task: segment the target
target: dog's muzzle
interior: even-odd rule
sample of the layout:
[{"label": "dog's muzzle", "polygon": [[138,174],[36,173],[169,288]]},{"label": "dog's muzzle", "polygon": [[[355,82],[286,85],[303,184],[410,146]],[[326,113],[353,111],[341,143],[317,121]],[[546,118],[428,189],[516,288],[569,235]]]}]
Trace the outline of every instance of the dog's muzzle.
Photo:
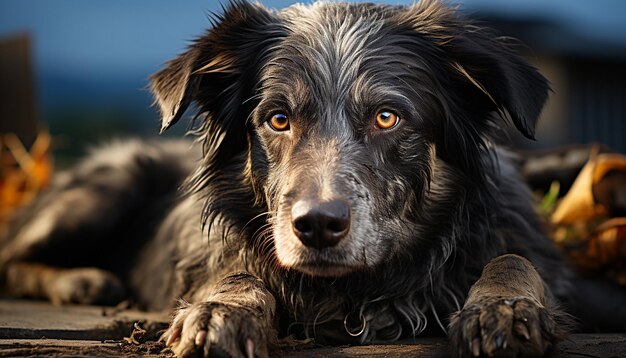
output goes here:
[{"label": "dog's muzzle", "polygon": [[348,204],[341,200],[320,201],[313,199],[306,199],[296,202],[291,211],[291,221],[293,232],[305,246],[320,249],[337,245],[347,234],[350,228],[350,208]]}]

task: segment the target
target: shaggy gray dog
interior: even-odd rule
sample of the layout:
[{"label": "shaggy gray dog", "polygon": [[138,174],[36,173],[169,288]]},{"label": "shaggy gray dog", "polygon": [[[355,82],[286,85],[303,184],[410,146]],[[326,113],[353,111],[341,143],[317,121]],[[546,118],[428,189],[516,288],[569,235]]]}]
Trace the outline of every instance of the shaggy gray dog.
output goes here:
[{"label": "shaggy gray dog", "polygon": [[178,121],[191,103],[197,105],[196,130],[202,151],[184,142],[171,143],[121,142],[95,152],[74,170],[57,179],[51,189],[14,219],[0,256],[4,284],[11,294],[48,298],[56,302],[113,303],[128,295],[148,309],[170,308],[180,299],[175,316],[164,338],[177,355],[267,356],[278,337],[290,334],[315,337],[318,342],[333,344],[387,342],[429,331],[449,334],[454,356],[541,355],[565,334],[566,315],[557,308],[557,299],[570,300],[574,281],[543,232],[532,206],[530,193],[513,166],[511,156],[493,145],[493,132],[507,119],[523,134],[531,139],[549,88],[545,79],[504,41],[433,0],[406,7],[368,4],[316,3],[273,11],[242,1],[233,1],[221,15],[214,15],[212,28],[152,78],[152,89],[163,116],[163,131]]}]

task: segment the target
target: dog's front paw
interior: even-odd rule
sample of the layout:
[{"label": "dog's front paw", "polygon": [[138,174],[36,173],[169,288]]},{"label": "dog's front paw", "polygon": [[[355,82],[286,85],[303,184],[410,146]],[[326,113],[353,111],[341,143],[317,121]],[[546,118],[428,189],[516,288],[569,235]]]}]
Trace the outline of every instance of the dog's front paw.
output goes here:
[{"label": "dog's front paw", "polygon": [[178,357],[187,357],[193,355],[198,355],[206,357],[226,357],[237,358],[268,357],[268,349],[274,328],[270,327],[260,312],[253,309],[241,306],[214,302],[203,302],[183,307],[179,309],[170,327],[164,334],[162,338]]},{"label": "dog's front paw", "polygon": [[120,280],[110,272],[95,268],[74,268],[76,269],[59,270],[50,275],[50,279],[45,282],[45,294],[54,304],[77,303],[82,304],[113,305],[121,301],[125,295],[125,290]]},{"label": "dog's front paw", "polygon": [[497,357],[513,357],[542,356],[547,348],[562,338],[565,332],[557,324],[554,316],[549,310],[530,298],[524,297],[517,297],[508,299],[499,297],[485,299],[465,307],[451,317],[449,331],[453,355],[460,357],[476,357],[480,356]]}]

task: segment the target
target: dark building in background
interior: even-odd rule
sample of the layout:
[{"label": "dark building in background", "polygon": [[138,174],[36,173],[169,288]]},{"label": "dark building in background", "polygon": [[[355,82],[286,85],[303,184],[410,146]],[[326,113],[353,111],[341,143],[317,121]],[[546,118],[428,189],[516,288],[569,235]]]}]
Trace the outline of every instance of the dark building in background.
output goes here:
[{"label": "dark building in background", "polygon": [[[31,41],[27,34],[21,34],[10,37],[0,37],[0,146],[4,145],[2,135],[8,133],[15,133],[28,149],[33,143],[37,135],[37,127],[38,113],[34,85],[34,77],[32,68],[31,47]],[[3,153],[0,149],[0,159]]]},{"label": "dark building in background", "polygon": [[[37,103],[20,105],[27,117],[37,115],[54,136],[56,163],[63,163],[62,157],[67,157],[69,162],[83,154],[82,148],[118,135],[156,135],[158,131],[158,113],[150,108],[151,96],[145,89],[149,75],[182,50],[188,40],[208,26],[204,10],[220,11],[218,2],[203,0],[175,2],[164,0],[138,0],[131,2],[89,1],[1,0],[0,5],[0,39],[25,31],[31,35],[35,85],[33,89]],[[442,0],[453,4],[458,3],[461,9],[485,24],[498,28],[501,34],[520,39],[530,58],[550,80],[554,91],[540,121],[536,143],[517,137],[519,145],[534,148],[545,148],[574,143],[601,142],[614,149],[626,153],[626,0]],[[268,7],[284,7],[297,0],[259,0]],[[0,108],[0,112],[18,113],[12,110],[18,102],[6,97],[10,106]],[[373,0],[382,2],[409,4],[417,0]],[[185,126],[178,126],[168,135],[180,135]],[[15,60],[4,55],[3,62]],[[31,85],[24,83],[24,89]]]},{"label": "dark building in background", "polygon": [[[543,148],[575,143],[601,142],[614,150],[626,153],[626,31],[600,19],[602,12],[595,11],[583,12],[579,21],[562,15],[558,12],[548,13],[529,8],[523,11],[498,11],[498,6],[482,6],[473,10],[470,15],[483,23],[496,28],[500,34],[517,38],[524,44],[528,57],[550,81],[553,91],[541,118],[537,136],[538,142],[518,141],[520,145],[529,148]],[[613,17],[617,15],[610,11],[618,11],[626,25],[626,14],[623,3],[609,2],[620,8],[605,7],[604,11]],[[600,2],[587,2],[589,8],[607,5]]]}]

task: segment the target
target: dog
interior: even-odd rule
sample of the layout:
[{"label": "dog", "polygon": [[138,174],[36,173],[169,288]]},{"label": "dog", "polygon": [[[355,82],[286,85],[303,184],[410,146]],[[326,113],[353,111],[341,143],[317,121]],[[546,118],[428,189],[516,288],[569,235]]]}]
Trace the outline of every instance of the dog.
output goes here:
[{"label": "dog", "polygon": [[316,2],[275,11],[256,4],[235,0],[213,19],[213,26],[184,52],[151,78],[151,88],[162,116],[162,132],[177,122],[192,104],[198,109],[194,119],[197,142],[122,140],[96,150],[74,169],[57,177],[50,189],[16,216],[5,235],[0,260],[4,289],[12,295],[45,298],[57,303],[112,304],[130,295],[145,309],[177,309],[163,339],[179,357],[200,353],[206,356],[267,357],[281,336],[313,337],[322,344],[363,344],[394,341],[427,333],[449,334],[451,353],[457,357],[542,355],[567,334],[571,318],[562,307],[575,307],[578,296],[575,278],[543,232],[529,190],[515,167],[513,155],[495,145],[494,134],[508,121],[525,136],[533,139],[535,124],[550,90],[546,79],[516,53],[511,44],[438,1],[426,0],[411,6]]}]

